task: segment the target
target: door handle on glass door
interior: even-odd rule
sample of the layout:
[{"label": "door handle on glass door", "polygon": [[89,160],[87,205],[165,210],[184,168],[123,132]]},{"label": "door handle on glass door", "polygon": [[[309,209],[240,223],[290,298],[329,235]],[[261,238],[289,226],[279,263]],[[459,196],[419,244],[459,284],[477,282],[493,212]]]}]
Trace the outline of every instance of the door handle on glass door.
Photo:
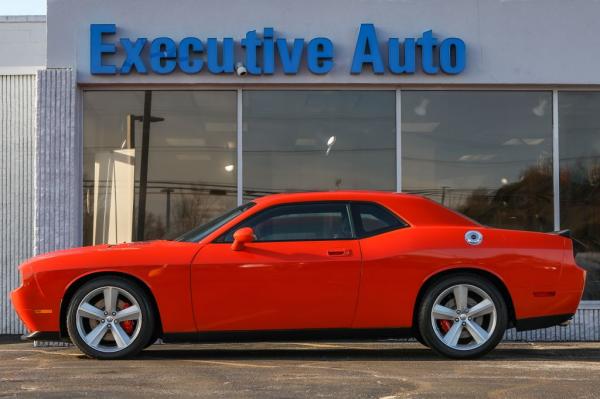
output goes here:
[{"label": "door handle on glass door", "polygon": [[351,250],[349,249],[330,249],[332,250],[328,250],[327,253],[330,256],[350,256],[351,254]]}]

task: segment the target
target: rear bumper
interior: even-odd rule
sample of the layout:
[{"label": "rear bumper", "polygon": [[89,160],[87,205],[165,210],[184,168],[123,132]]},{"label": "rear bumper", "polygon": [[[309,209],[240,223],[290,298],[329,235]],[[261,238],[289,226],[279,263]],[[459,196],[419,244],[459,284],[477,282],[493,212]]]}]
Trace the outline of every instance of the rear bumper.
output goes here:
[{"label": "rear bumper", "polygon": [[555,326],[568,321],[574,317],[574,313],[570,313],[568,314],[564,314],[547,316],[527,318],[518,320],[514,323],[517,331],[523,331],[532,330],[550,327]]}]

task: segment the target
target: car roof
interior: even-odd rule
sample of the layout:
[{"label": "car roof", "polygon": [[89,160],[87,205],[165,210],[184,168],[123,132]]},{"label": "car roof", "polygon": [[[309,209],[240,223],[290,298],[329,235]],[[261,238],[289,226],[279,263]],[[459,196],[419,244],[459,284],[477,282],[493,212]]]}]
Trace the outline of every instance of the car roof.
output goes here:
[{"label": "car roof", "polygon": [[270,204],[295,202],[316,201],[329,201],[333,200],[348,201],[358,201],[382,199],[388,198],[409,197],[416,197],[416,195],[382,191],[356,190],[341,190],[337,191],[317,191],[307,192],[285,193],[274,194],[268,195],[254,199],[254,202],[263,204],[268,202]]},{"label": "car roof", "polygon": [[419,195],[393,192],[357,190],[341,190],[339,191],[305,192],[274,194],[252,200],[262,208],[275,205],[299,202],[326,201],[360,201],[375,202],[386,206],[411,225],[434,225],[438,226],[447,225],[475,226],[480,224],[453,210],[449,209],[434,201]]}]

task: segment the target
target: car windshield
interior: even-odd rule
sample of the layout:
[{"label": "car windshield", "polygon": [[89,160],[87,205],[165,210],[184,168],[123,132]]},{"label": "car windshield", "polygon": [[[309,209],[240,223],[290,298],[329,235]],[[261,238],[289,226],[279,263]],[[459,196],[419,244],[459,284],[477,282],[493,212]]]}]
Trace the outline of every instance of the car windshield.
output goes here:
[{"label": "car windshield", "polygon": [[197,227],[187,232],[175,239],[175,241],[186,242],[198,242],[213,232],[217,229],[255,205],[255,202],[249,202],[226,213],[218,217],[207,223]]}]

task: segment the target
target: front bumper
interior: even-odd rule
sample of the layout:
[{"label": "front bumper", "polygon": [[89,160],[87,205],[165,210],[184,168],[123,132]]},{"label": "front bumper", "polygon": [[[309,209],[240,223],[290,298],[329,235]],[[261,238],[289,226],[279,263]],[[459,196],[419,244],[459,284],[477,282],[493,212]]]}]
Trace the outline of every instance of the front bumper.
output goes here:
[{"label": "front bumper", "polygon": [[29,334],[23,335],[22,338],[23,339],[31,341],[68,341],[67,337],[62,337],[59,332],[52,332],[36,331]]},{"label": "front bumper", "polygon": [[31,284],[24,284],[11,292],[10,296],[13,306],[19,317],[25,325],[28,330],[33,332],[38,331],[43,331],[47,332],[60,331],[59,320],[60,309],[54,305],[48,303],[48,302],[39,291],[35,285]]}]

